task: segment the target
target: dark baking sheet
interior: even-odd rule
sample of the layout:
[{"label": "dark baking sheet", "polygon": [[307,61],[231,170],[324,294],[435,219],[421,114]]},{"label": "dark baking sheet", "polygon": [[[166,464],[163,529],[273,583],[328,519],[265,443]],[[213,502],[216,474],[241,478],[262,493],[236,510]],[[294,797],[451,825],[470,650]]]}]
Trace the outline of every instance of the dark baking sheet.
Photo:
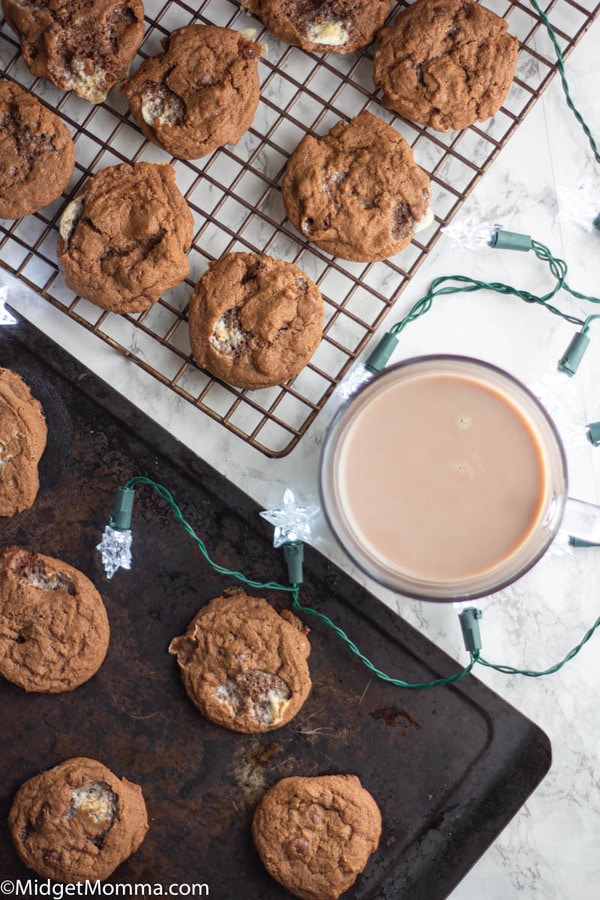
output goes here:
[{"label": "dark baking sheet", "polygon": [[[454,685],[410,693],[374,679],[330,631],[311,621],[313,692],[298,716],[288,727],[258,737],[235,734],[205,721],[187,698],[167,647],[171,637],[181,634],[198,608],[233,582],[212,572],[164,505],[149,488],[137,490],[134,520],[134,568],[106,580],[96,548],[112,507],[116,488],[132,475],[149,475],[168,487],[216,560],[257,580],[285,579],[282,554],[272,548],[272,528],[260,519],[256,504],[30,325],[21,321],[17,326],[0,328],[0,364],[21,373],[46,408],[50,440],[41,468],[41,489],[34,507],[9,520],[0,520],[0,540],[62,558],[87,573],[103,594],[111,622],[111,644],[105,664],[93,679],[68,695],[31,695],[0,679],[0,874],[4,880],[33,877],[16,856],[5,822],[14,792],[23,780],[74,755],[92,756],[144,787],[151,827],[143,846],[109,880],[116,884],[206,885],[204,896],[223,898],[280,898],[288,895],[266,875],[251,842],[250,826],[254,805],[267,787],[288,774],[356,773],[382,810],[384,828],[380,846],[348,897],[429,900],[446,897],[503,828],[547,772],[551,757],[549,741],[541,730],[472,676]],[[313,549],[308,547],[302,602],[316,606],[344,628],[379,667],[408,681],[423,681],[455,672],[457,664]],[[265,595],[279,608],[287,603],[284,594]]]}]

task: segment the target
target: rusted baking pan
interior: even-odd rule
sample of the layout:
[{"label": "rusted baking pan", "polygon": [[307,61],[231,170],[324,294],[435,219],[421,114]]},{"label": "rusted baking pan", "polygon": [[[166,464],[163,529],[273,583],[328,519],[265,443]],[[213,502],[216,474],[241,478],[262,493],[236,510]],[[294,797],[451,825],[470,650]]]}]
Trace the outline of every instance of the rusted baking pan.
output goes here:
[{"label": "rusted baking pan", "polygon": [[[134,519],[134,567],[107,581],[96,549],[119,486],[132,475],[148,475],[168,487],[216,561],[260,581],[285,580],[284,558],[272,545],[272,528],[260,518],[255,503],[30,325],[0,328],[0,364],[21,373],[45,408],[50,438],[41,471],[41,490],[32,509],[0,522],[0,540],[67,560],[87,574],[102,592],[112,625],[108,657],[96,676],[71,693],[59,695],[30,694],[0,680],[0,872],[4,880],[34,877],[18,859],[5,822],[15,790],[23,780],[76,754],[97,758],[119,775],[142,784],[150,815],[150,830],[140,850],[109,879],[114,884],[204,885],[214,898],[282,898],[287,895],[265,872],[251,841],[250,825],[255,804],[269,785],[289,774],[355,773],[377,800],[385,823],[380,846],[348,897],[429,900],[446,897],[520,807],[550,767],[550,743],[542,731],[472,676],[455,685],[412,692],[375,680],[328,628],[310,621],[312,693],[293,723],[260,737],[236,734],[205,721],[185,695],[175,659],[166,652],[171,638],[182,633],[199,607],[234,583],[211,570],[161,500],[147,488],[137,490]],[[307,548],[302,602],[322,610],[352,636],[381,669],[409,681],[424,681],[456,672],[457,664],[313,549]],[[273,593],[266,596],[279,609],[289,602],[286,595]]]}]

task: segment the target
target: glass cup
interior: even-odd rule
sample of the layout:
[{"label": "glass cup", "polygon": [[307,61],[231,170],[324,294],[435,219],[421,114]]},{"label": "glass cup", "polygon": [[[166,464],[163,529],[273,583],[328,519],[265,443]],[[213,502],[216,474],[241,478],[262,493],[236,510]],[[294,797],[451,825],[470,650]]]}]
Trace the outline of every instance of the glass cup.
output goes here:
[{"label": "glass cup", "polygon": [[544,554],[559,530],[567,498],[568,485],[565,453],[555,425],[534,395],[515,378],[493,365],[468,357],[438,355],[414,358],[382,370],[341,408],[328,429],[320,462],[320,489],[324,513],[339,543],[360,568],[383,585],[408,596],[435,601],[460,601],[492,594],[520,577]]}]

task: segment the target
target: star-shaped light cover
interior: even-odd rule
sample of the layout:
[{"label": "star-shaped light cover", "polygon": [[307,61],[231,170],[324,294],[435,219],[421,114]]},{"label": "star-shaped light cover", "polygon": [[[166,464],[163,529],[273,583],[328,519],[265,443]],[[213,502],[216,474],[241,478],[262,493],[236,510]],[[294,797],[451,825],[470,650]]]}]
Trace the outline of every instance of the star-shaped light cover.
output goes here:
[{"label": "star-shaped light cover", "polygon": [[101,552],[102,560],[106,575],[110,580],[119,568],[130,569],[132,561],[131,549],[132,541],[132,534],[131,530],[120,530],[112,528],[110,525],[106,525],[104,530],[102,542],[95,548]]},{"label": "star-shaped light cover", "polygon": [[462,249],[468,249],[479,250],[490,246],[494,235],[500,229],[499,225],[483,222],[474,218],[470,217],[460,221],[454,221],[442,228],[442,232],[452,239],[453,246]]},{"label": "star-shaped light cover", "polygon": [[373,378],[374,373],[366,368],[361,362],[351,369],[349,373],[342,379],[337,388],[338,394],[344,401],[353,396],[361,387]]},{"label": "star-shaped light cover", "polygon": [[7,299],[8,292],[6,287],[0,287],[0,326],[5,325],[14,325],[17,323],[17,319],[5,308],[5,303]]},{"label": "star-shaped light cover", "polygon": [[592,232],[595,226],[595,221],[600,212],[600,186],[589,183],[584,183],[575,188],[560,186],[556,187],[559,212],[556,221],[561,222],[576,224],[588,232]]},{"label": "star-shaped light cover", "polygon": [[274,509],[261,511],[260,515],[275,527],[273,545],[277,548],[288,542],[299,541],[307,543],[311,543],[314,522],[319,512],[317,507],[299,506],[292,490],[287,488],[284,493],[282,506]]}]

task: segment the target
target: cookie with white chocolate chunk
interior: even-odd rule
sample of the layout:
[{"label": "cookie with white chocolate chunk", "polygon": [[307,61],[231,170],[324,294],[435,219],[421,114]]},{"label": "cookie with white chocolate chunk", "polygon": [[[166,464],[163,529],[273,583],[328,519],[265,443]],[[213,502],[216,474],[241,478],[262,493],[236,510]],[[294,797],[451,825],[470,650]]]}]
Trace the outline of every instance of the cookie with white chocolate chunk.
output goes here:
[{"label": "cookie with white chocolate chunk", "polygon": [[251,12],[256,13],[275,36],[290,44],[299,46],[307,51],[349,53],[369,44],[375,34],[383,25],[391,7],[391,0],[242,0],[243,6]]},{"label": "cookie with white chocolate chunk", "polygon": [[108,647],[110,631],[107,615],[102,598],[90,580],[76,568],[58,559],[13,546],[0,551],[0,675],[30,692],[58,693],[72,690],[92,677],[103,663]]},{"label": "cookie with white chocolate chunk", "polygon": [[235,590],[212,600],[196,614],[184,635],[173,639],[169,647],[169,653],[176,655],[185,688],[191,700],[208,719],[231,730],[244,733],[261,733],[286,725],[298,712],[311,691],[311,681],[307,662],[310,646],[301,622],[287,609],[280,614],[263,598],[247,596],[242,590]]},{"label": "cookie with white chocolate chunk", "polygon": [[9,815],[10,832],[18,853],[26,865],[43,877],[66,883],[93,882],[107,879],[117,867],[136,851],[144,840],[148,827],[147,813],[141,787],[123,778],[119,778],[103,764],[92,759],[77,756],[27,780],[17,791]]},{"label": "cookie with white chocolate chunk", "polygon": [[121,86],[120,91],[125,94],[132,114],[144,136],[177,158],[197,160],[223,145],[237,143],[251,125],[259,100],[258,62],[262,54],[262,47],[235,30],[215,26],[189,25],[178,29],[162,39],[163,52],[144,61],[136,73]]},{"label": "cookie with white chocolate chunk", "polygon": [[36,97],[13,82],[0,80],[0,218],[18,218],[36,211],[57,199],[68,186],[75,165],[75,148],[69,130],[56,114],[40,103]]},{"label": "cookie with white chocolate chunk", "polygon": [[15,372],[0,367],[0,516],[10,517],[32,506],[39,490],[38,465],[46,446],[47,427],[40,403],[32,395],[28,386]]},{"label": "cookie with white chocolate chunk", "polygon": [[63,91],[72,91],[78,96],[92,103],[101,103],[113,85],[126,76],[132,60],[144,37],[144,9],[142,0],[25,0],[2,0],[2,8],[6,19],[19,36],[24,60],[32,74],[46,78]]},{"label": "cookie with white chocolate chunk", "polygon": [[297,375],[310,360],[322,337],[324,310],[322,296],[316,285],[294,264],[262,254],[233,252],[212,263],[197,284],[189,308],[190,339],[195,362],[222,380],[239,388],[256,389],[280,384]]},{"label": "cookie with white chocolate chunk", "polygon": [[73,201],[66,206],[60,219],[57,255],[67,285],[79,294],[102,308],[119,313],[139,312],[148,308],[159,299],[161,293],[179,284],[189,273],[188,251],[191,245],[193,233],[193,217],[185,199],[176,186],[174,168],[168,164],[137,162],[106,167],[87,179]]}]

